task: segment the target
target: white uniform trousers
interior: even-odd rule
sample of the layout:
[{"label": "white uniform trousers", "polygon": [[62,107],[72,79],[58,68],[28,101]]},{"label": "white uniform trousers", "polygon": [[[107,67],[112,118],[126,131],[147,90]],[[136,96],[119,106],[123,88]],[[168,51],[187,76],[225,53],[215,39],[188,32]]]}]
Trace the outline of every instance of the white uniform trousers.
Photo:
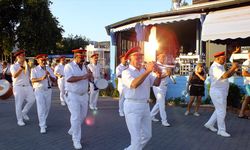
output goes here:
[{"label": "white uniform trousers", "polygon": [[212,89],[210,89],[210,95],[213,103],[215,107],[215,110],[210,118],[206,124],[209,125],[214,126],[217,120],[218,129],[218,132],[222,131],[226,131],[225,122],[226,112],[227,102],[227,98],[228,92],[224,90]]},{"label": "white uniform trousers", "polygon": [[65,81],[64,76],[63,78],[59,78],[58,81],[58,87],[60,91],[60,100],[61,102],[65,102],[65,96],[64,98],[65,94]]},{"label": "white uniform trousers", "polygon": [[155,117],[155,116],[159,111],[160,113],[161,120],[162,122],[167,121],[167,115],[165,109],[165,102],[166,90],[162,90],[156,87],[153,87],[153,91],[156,98],[156,103],[152,109],[151,112],[151,117]]},{"label": "white uniform trousers", "polygon": [[94,84],[90,83],[90,92],[89,105],[90,107],[95,108],[97,107],[97,102],[99,95],[99,88],[98,90],[94,90]]},{"label": "white uniform trousers", "polygon": [[70,110],[71,115],[70,119],[71,127],[69,130],[69,133],[72,134],[72,140],[76,142],[80,142],[81,138],[81,126],[84,122],[84,118],[85,119],[87,115],[88,105],[88,95],[87,93],[83,95],[82,96],[71,92],[68,92],[67,94],[66,101],[68,106],[69,112]]},{"label": "white uniform trousers", "polygon": [[[23,114],[27,114],[30,109],[33,105],[35,101],[35,98],[32,86],[14,86],[13,88],[13,92],[15,99],[15,105],[17,121],[23,121]],[[22,110],[22,108],[24,101],[25,99],[27,102],[24,106]]]},{"label": "white uniform trousers", "polygon": [[134,102],[131,100],[126,100],[125,98],[124,105],[124,110],[126,123],[130,134],[131,140],[130,146],[125,149],[128,150],[142,150],[145,146],[152,136],[152,127],[150,113],[150,108],[148,103],[142,103]]},{"label": "white uniform trousers", "polygon": [[52,89],[44,90],[39,89],[35,89],[35,95],[36,99],[37,109],[39,124],[40,128],[44,128],[48,127],[46,125],[46,120],[48,116],[50,109],[51,103]]},{"label": "white uniform trousers", "polygon": [[119,112],[120,114],[124,114],[124,102],[125,98],[124,95],[123,90],[119,90]]}]

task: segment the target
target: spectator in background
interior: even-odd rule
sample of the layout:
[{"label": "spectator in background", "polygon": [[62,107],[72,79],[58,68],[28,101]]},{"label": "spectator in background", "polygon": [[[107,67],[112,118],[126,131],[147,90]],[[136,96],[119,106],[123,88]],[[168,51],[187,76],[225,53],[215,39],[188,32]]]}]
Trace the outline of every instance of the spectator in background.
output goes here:
[{"label": "spectator in background", "polygon": [[201,102],[202,98],[203,95],[204,97],[204,93],[205,89],[204,86],[204,82],[206,79],[206,74],[203,67],[202,63],[198,63],[196,67],[195,66],[195,70],[189,77],[188,85],[187,87],[187,91],[189,91],[190,96],[190,100],[187,107],[187,111],[185,113],[186,117],[190,112],[190,110],[192,106],[195,99],[196,97],[196,105],[195,110],[193,115],[196,116],[200,116],[200,114],[198,112]]},{"label": "spectator in background", "polygon": [[242,118],[248,118],[248,117],[244,115],[244,112],[248,105],[250,100],[250,67],[249,69],[250,65],[250,51],[248,51],[248,58],[242,65],[242,75],[244,78],[245,92],[246,90],[245,94],[246,92],[245,98],[242,104],[241,111],[240,109],[239,116],[237,117]]}]

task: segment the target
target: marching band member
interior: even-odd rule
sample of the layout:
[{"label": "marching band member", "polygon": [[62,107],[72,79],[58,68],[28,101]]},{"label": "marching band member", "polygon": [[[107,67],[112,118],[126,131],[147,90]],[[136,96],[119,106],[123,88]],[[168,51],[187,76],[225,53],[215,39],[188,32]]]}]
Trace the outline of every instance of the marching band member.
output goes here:
[{"label": "marching band member", "polygon": [[151,117],[152,121],[159,121],[159,120],[155,118],[156,115],[159,111],[160,113],[161,121],[163,126],[165,126],[169,127],[170,125],[167,120],[167,115],[165,109],[165,100],[169,78],[174,84],[175,82],[175,80],[171,77],[171,73],[170,69],[167,69],[165,63],[166,65],[166,54],[162,51],[158,51],[157,59],[157,63],[159,67],[161,70],[162,74],[161,78],[161,82],[159,86],[153,86],[153,91],[156,98],[156,103],[152,109],[151,112]]},{"label": "marching band member", "polygon": [[86,52],[86,50],[76,49],[71,51],[74,53],[74,60],[71,62],[65,65],[64,71],[65,75],[65,99],[67,103],[69,111],[70,111],[71,115],[70,119],[71,127],[68,132],[71,136],[72,134],[73,145],[75,149],[82,149],[81,140],[81,126],[84,121],[85,117],[87,116],[88,104],[88,88],[89,80],[91,79],[93,80],[92,74],[91,72],[87,70],[86,66],[84,64],[84,59],[85,55],[82,53]]},{"label": "marching band member", "polygon": [[226,59],[225,54],[225,52],[219,52],[214,54],[215,59],[212,65],[209,70],[209,75],[211,80],[210,95],[210,96],[215,107],[215,111],[214,112],[208,121],[204,126],[213,132],[217,132],[217,129],[213,127],[217,120],[218,130],[217,134],[222,136],[225,137],[231,137],[229,136],[231,135],[226,132],[225,121],[227,102],[227,98],[229,87],[229,83],[228,78],[232,76],[234,74],[238,67],[238,63],[232,63],[232,67],[227,71],[225,71],[224,64]]},{"label": "marching band member", "polygon": [[[24,126],[25,124],[23,120],[29,120],[29,118],[27,114],[33,105],[35,101],[35,97],[34,94],[33,89],[30,82],[30,71],[26,62],[25,61],[25,51],[23,50],[19,50],[13,55],[15,56],[17,60],[15,64],[11,65],[10,70],[12,75],[13,85],[13,92],[15,99],[15,107],[17,120],[17,124],[20,126]],[[22,110],[22,108],[24,101],[25,99],[27,102],[24,106]]]},{"label": "marching band member", "polygon": [[121,55],[120,58],[120,62],[121,62],[116,68],[116,75],[118,79],[118,83],[119,99],[119,114],[121,117],[124,116],[124,110],[123,106],[124,100],[124,92],[123,94],[124,85],[122,83],[122,71],[123,71],[128,68],[126,64],[126,61],[124,57],[126,55]]},{"label": "marching band member", "polygon": [[[129,58],[130,64],[128,68],[122,72],[122,81],[125,87],[124,90],[125,101],[124,102],[124,110],[126,123],[130,134],[131,140],[130,146],[125,149],[128,150],[142,150],[150,139],[152,135],[152,126],[150,114],[150,110],[148,101],[150,93],[150,86],[156,85],[156,86],[160,84],[161,73],[159,71],[155,63],[151,62],[146,65],[146,69],[142,68],[142,64],[143,60],[142,56],[143,54],[139,52],[140,47],[135,47],[127,51],[125,59]],[[157,71],[157,77],[152,75],[151,71]]]},{"label": "marching band member", "polygon": [[97,107],[97,102],[99,95],[99,89],[95,87],[94,83],[95,83],[95,82],[101,78],[101,66],[98,62],[98,57],[100,56],[96,53],[92,55],[91,56],[91,63],[87,65],[87,66],[92,73],[94,78],[94,82],[93,84],[91,81],[90,84],[90,93],[89,106],[91,110],[95,110],[99,109]]},{"label": "marching band member", "polygon": [[65,95],[65,85],[64,70],[65,60],[65,56],[61,56],[59,59],[60,62],[55,68],[54,72],[55,76],[59,79],[57,80],[59,91],[60,89],[60,97],[61,105],[63,106],[67,105],[65,103],[64,93]]},{"label": "marching band member", "polygon": [[37,66],[31,70],[31,80],[33,84],[34,91],[36,99],[37,108],[39,124],[40,128],[40,133],[44,134],[46,131],[47,126],[46,124],[46,120],[48,116],[51,104],[52,88],[51,90],[52,82],[56,81],[56,78],[51,68],[47,66],[46,65],[47,58],[47,54],[40,54],[36,56],[36,58],[38,62],[38,66]]}]

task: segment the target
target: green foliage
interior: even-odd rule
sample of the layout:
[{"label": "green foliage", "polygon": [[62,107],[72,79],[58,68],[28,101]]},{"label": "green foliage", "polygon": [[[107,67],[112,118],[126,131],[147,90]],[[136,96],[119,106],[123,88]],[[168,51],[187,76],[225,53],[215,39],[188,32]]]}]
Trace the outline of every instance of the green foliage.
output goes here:
[{"label": "green foliage", "polygon": [[227,100],[227,105],[230,106],[237,108],[240,108],[241,104],[240,106],[240,103],[243,97],[243,92],[241,88],[240,90],[240,87],[233,83],[230,83],[230,84]]},{"label": "green foliage", "polygon": [[171,105],[179,105],[185,103],[185,98],[181,97],[174,98],[172,97],[168,99],[168,103]]},{"label": "green foliage", "polygon": [[62,34],[63,30],[58,21],[52,14],[49,8],[51,1],[49,0],[1,0],[0,3],[0,52],[6,54],[10,53],[15,46],[17,46],[20,48],[26,49],[28,55],[35,55],[38,53],[46,53],[51,54],[56,48],[56,43],[60,42],[62,38]]},{"label": "green foliage", "polygon": [[113,87],[112,83],[109,83],[108,87],[106,89],[100,90],[99,95],[102,96],[119,97],[119,93],[118,90]]},{"label": "green foliage", "polygon": [[61,42],[59,43],[57,43],[57,52],[55,53],[60,54],[70,54],[72,53],[71,50],[74,49],[81,47],[84,48],[89,44],[89,40],[85,37],[84,36],[80,36],[76,35],[77,36],[70,35],[66,38],[63,38]]}]

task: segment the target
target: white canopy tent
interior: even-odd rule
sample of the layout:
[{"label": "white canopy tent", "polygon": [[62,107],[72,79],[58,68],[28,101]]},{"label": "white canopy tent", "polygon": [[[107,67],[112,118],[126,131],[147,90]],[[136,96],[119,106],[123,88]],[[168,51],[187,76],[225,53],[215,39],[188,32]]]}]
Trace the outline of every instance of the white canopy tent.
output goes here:
[{"label": "white canopy tent", "polygon": [[223,10],[219,11],[211,12],[207,15],[202,27],[202,41],[207,41],[231,39],[244,38],[250,37],[250,6],[244,6],[246,7],[241,7]]}]

